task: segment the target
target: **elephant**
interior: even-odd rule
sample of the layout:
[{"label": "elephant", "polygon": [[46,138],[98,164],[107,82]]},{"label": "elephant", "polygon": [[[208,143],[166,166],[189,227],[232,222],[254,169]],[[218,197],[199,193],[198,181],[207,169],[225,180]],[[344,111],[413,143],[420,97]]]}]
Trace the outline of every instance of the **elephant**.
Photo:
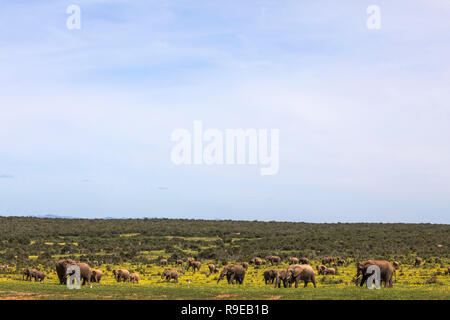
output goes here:
[{"label": "elephant", "polygon": [[276,270],[272,269],[268,269],[270,270],[265,270],[263,274],[266,286],[268,284],[273,284],[275,279],[276,279]]},{"label": "elephant", "polygon": [[289,283],[288,278],[288,269],[280,269],[275,271],[275,288],[280,288],[281,286],[281,282],[283,282],[283,286],[284,288],[288,287]]},{"label": "elephant", "polygon": [[304,287],[307,287],[308,283],[311,281],[316,289],[316,283],[315,274],[313,268],[309,265],[291,265],[287,270],[287,272],[286,279],[289,284],[290,287],[293,282],[295,282],[295,288],[298,288],[298,285],[299,281],[304,281]]},{"label": "elephant", "polygon": [[130,274],[130,281],[133,283],[139,283],[140,277],[138,273],[134,272]]},{"label": "elephant", "polygon": [[75,265],[76,263],[74,260],[70,259],[61,259],[56,262],[56,270],[59,280],[60,284],[65,285],[67,280],[66,273],[67,268],[71,265]]},{"label": "elephant", "polygon": [[31,278],[35,278],[35,276],[38,271],[37,269],[33,268],[27,268],[29,269],[25,269],[22,274],[23,276],[23,280],[31,281],[33,279]]},{"label": "elephant", "polygon": [[261,259],[262,258],[256,257],[249,261],[249,264],[255,264],[255,266],[259,266],[263,264],[263,260]]},{"label": "elephant", "polygon": [[291,264],[297,264],[299,263],[299,259],[295,257],[291,257],[288,259]]},{"label": "elephant", "polygon": [[166,259],[161,259],[160,262],[161,267],[162,266],[166,266],[168,264],[168,260]]},{"label": "elephant", "polygon": [[242,265],[244,268],[245,269],[247,270],[249,266],[249,263],[247,262],[243,262]]},{"label": "elephant", "polygon": [[323,257],[322,260],[322,264],[324,265],[329,264],[335,261],[335,258],[333,257]]},{"label": "elephant", "polygon": [[342,258],[338,258],[336,262],[337,265],[340,266],[345,264],[346,262],[346,260]]},{"label": "elephant", "polygon": [[[185,273],[184,269],[181,268],[176,271],[180,274],[185,274]],[[216,269],[218,273],[218,268],[216,268]]]},{"label": "elephant", "polygon": [[281,262],[281,258],[278,256],[268,256],[266,259],[266,261],[271,262],[272,265],[277,265]]},{"label": "elephant", "polygon": [[[309,259],[305,257],[303,257],[299,259],[300,264],[309,264]],[[293,264],[295,264],[294,262]]]},{"label": "elephant", "polygon": [[[86,283],[89,285],[90,285],[91,279],[92,274],[91,269],[88,264],[80,262],[81,263],[74,263],[79,267],[80,271],[80,280],[82,280],[82,285],[85,285]],[[72,270],[71,274],[70,272],[69,274],[66,267],[66,282],[67,280],[67,276],[69,276],[75,273],[75,270]],[[66,266],[69,267],[69,266],[70,265]]]},{"label": "elephant", "polygon": [[208,264],[208,267],[211,274],[215,272],[214,271],[216,270],[216,268],[214,264]]},{"label": "elephant", "polygon": [[242,265],[226,265],[220,274],[219,278],[217,282],[217,283],[226,276],[227,278],[228,284],[234,284],[234,279],[239,284],[243,284],[245,276],[246,271]]},{"label": "elephant", "polygon": [[103,275],[103,272],[101,270],[97,269],[92,269],[91,272],[91,282],[94,283],[100,283],[101,279]]},{"label": "elephant", "polygon": [[400,267],[400,263],[396,261],[395,261],[392,263],[395,269],[398,269]]},{"label": "elephant", "polygon": [[187,269],[188,271],[191,265],[193,261],[194,263],[195,259],[191,257],[189,259],[188,257],[186,261],[187,265]]},{"label": "elephant", "polygon": [[414,266],[420,266],[422,262],[422,258],[420,257],[416,257],[415,260]]},{"label": "elephant", "polygon": [[324,275],[335,275],[336,273],[336,272],[335,268],[326,268],[323,272]]},{"label": "elephant", "polygon": [[318,272],[319,275],[323,275],[325,270],[328,268],[324,265],[318,265],[316,268]]},{"label": "elephant", "polygon": [[367,273],[367,269],[372,265],[377,265],[380,269],[381,282],[384,282],[384,287],[392,287],[392,279],[395,274],[395,269],[392,264],[388,261],[384,260],[369,260],[365,261],[359,262],[355,265],[357,266],[356,285],[358,285],[357,281],[362,274],[362,279],[360,285],[361,287],[373,273]]},{"label": "elephant", "polygon": [[46,276],[45,272],[41,271],[37,271],[34,276],[35,281],[36,283],[39,279],[39,282],[43,282]]},{"label": "elephant", "polygon": [[196,261],[190,260],[188,262],[187,270],[188,270],[192,267],[194,274],[196,270],[200,271],[201,266],[201,262],[200,261]]},{"label": "elephant", "polygon": [[161,279],[166,278],[167,283],[168,282],[172,279],[174,279],[176,283],[177,281],[178,283],[178,278],[179,276],[177,271],[175,270],[166,270],[162,273],[161,278]]},{"label": "elephant", "polygon": [[176,262],[177,265],[179,265],[183,266],[183,260],[182,259],[178,259]]},{"label": "elephant", "polygon": [[117,270],[113,270],[113,273],[118,283],[119,282],[122,280],[124,282],[129,282],[130,280],[130,273],[128,270],[124,269],[119,269]]}]

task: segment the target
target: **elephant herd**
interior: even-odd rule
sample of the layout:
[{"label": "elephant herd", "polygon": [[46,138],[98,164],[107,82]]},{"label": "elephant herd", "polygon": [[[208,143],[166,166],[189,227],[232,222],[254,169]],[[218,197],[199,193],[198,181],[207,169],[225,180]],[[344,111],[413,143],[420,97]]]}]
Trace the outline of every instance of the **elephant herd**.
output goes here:
[{"label": "elephant herd", "polygon": [[[75,265],[79,267],[80,273],[80,280],[82,281],[82,285],[93,283],[100,283],[103,276],[103,272],[98,269],[90,268],[88,264],[81,262],[77,262],[71,259],[61,259],[55,263],[56,272],[59,280],[59,283],[64,285],[67,284],[67,280],[68,276],[72,275],[75,271],[68,271],[69,267]],[[123,269],[113,270],[113,274],[118,283],[119,281],[127,282],[138,283],[140,276],[136,273],[131,273],[127,270]]]},{"label": "elephant herd", "polygon": [[[304,288],[311,282],[316,288],[316,274],[313,268],[309,264],[309,258],[301,258],[291,257],[287,260],[291,263],[286,269],[268,269],[263,272],[265,284],[272,284],[276,288],[281,288],[281,283],[284,288],[290,287],[294,284],[297,289],[299,282],[304,281]],[[278,256],[269,256],[264,260],[258,257],[253,258],[249,262],[245,262],[238,264],[228,264],[221,270],[212,263],[207,265],[209,270],[206,274],[207,278],[212,274],[219,274],[217,284],[226,277],[228,284],[243,284],[246,272],[250,265],[260,266],[270,262],[272,266],[281,264],[281,258]],[[401,263],[395,261],[391,264],[388,260],[368,260],[356,263],[357,272],[355,277],[356,283],[362,286],[373,273],[368,271],[370,265],[377,265],[380,270],[381,282],[387,287],[392,287],[393,279]],[[77,262],[71,259],[61,259],[55,263],[56,271],[60,284],[66,284],[68,276],[72,275],[76,271],[68,271],[69,267],[75,265],[79,268],[82,285],[93,283],[100,283],[103,273],[101,270],[90,268],[88,264],[81,262]],[[327,265],[341,265],[347,263],[343,258],[325,257],[320,261],[323,263],[316,266],[317,274],[322,275],[336,275],[336,269]],[[138,273],[129,271],[125,269],[117,269],[112,272],[117,282],[139,283],[140,277]],[[33,278],[36,281],[43,282],[46,276],[45,272],[32,268],[28,268],[23,271],[23,280],[31,281]],[[180,275],[185,273],[185,269],[181,268],[177,270],[171,270],[167,269],[162,272],[161,279],[178,282]],[[186,259],[186,270],[200,271],[202,263],[192,258]],[[416,266],[420,265],[422,261],[421,257],[416,257],[414,265]],[[167,259],[162,259],[159,264],[163,266],[169,265]],[[174,264],[183,266],[184,260],[178,259]],[[447,273],[450,274],[450,266]]]},{"label": "elephant herd", "polygon": [[28,268],[24,270],[22,274],[23,278],[21,279],[25,280],[30,281],[34,278],[35,282],[40,281],[38,282],[43,282],[46,276],[45,272],[37,270],[38,269],[32,268]]},{"label": "elephant herd", "polygon": [[131,272],[125,269],[119,269],[117,270],[113,270],[113,274],[117,282],[121,282],[120,281],[124,282],[139,283],[140,278],[139,274],[135,272]]},{"label": "elephant herd", "polygon": [[285,269],[274,270],[274,269],[265,270],[263,274],[264,278],[265,284],[275,284],[275,288],[280,288],[282,282],[284,288],[291,287],[294,282],[297,289],[300,281],[304,281],[304,287],[306,287],[310,281],[316,288],[316,283],[315,274],[313,269],[310,265],[304,264],[294,264]]}]

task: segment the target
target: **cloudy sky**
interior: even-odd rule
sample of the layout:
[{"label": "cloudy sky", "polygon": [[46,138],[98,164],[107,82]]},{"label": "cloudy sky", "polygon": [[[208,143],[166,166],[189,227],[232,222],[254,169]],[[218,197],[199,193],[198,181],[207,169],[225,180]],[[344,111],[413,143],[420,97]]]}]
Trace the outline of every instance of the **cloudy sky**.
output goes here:
[{"label": "cloudy sky", "polygon": [[[225,1],[205,0],[79,0],[63,1],[1,0],[0,8],[0,215],[55,215],[85,217],[179,217],[217,219],[279,220],[317,222],[417,222],[450,223],[450,2],[445,0],[364,1],[234,0]],[[261,177],[258,165],[177,166],[171,162],[172,132],[178,128],[192,129],[194,120],[202,121],[204,127],[222,130],[233,128],[280,129],[279,174]],[[77,4],[81,10],[81,30],[69,30],[66,25],[68,5]],[[381,9],[381,30],[367,29],[367,8],[374,3]]]}]

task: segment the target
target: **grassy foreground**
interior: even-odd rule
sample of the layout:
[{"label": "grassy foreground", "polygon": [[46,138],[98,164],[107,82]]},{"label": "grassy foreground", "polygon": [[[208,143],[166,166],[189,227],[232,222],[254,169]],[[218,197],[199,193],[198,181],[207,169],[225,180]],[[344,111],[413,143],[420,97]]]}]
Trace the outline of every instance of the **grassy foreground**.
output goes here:
[{"label": "grassy foreground", "polygon": [[38,300],[81,299],[85,300],[94,299],[106,300],[123,299],[167,300],[184,299],[264,299],[313,300],[322,299],[333,300],[337,299],[346,300],[380,299],[389,300],[440,300],[450,300],[450,292],[447,286],[433,285],[411,286],[397,286],[390,289],[370,290],[365,287],[348,286],[344,287],[324,286],[301,288],[275,289],[271,286],[259,287],[234,287],[228,286],[194,285],[189,286],[172,283],[164,287],[156,287],[148,285],[108,284],[94,284],[92,288],[84,287],[79,290],[70,290],[63,286],[52,283],[28,283],[16,281],[12,282],[0,282],[0,299],[17,300]]},{"label": "grassy foreground", "polygon": [[[365,287],[356,287],[354,283],[355,267],[351,264],[337,267],[338,274],[331,276],[316,275],[317,289],[310,284],[307,288],[303,288],[303,283],[297,288],[274,288],[274,285],[265,285],[263,278],[263,271],[271,266],[257,268],[250,266],[246,273],[244,285],[240,286],[228,285],[225,280],[217,284],[218,274],[206,277],[207,267],[205,262],[199,272],[188,271],[181,276],[178,283],[172,282],[168,283],[161,279],[161,273],[166,267],[155,265],[140,265],[124,264],[120,266],[114,265],[103,265],[99,267],[104,273],[101,283],[83,287],[79,290],[70,290],[65,286],[59,285],[55,271],[51,269],[47,270],[48,275],[44,283],[23,281],[19,270],[10,269],[11,273],[5,274],[0,274],[0,299],[14,299],[18,300],[33,299],[144,299],[148,300],[187,299],[274,299],[305,300],[338,299],[344,300],[349,299],[357,300],[366,299],[401,300],[434,300],[439,299],[450,300],[450,276],[444,273],[445,269],[439,264],[428,264],[418,267],[403,265],[397,272],[396,280],[393,288],[383,288],[379,290],[370,290]],[[111,271],[120,267],[124,267],[130,270],[139,270],[141,277],[139,284],[123,283],[117,283]],[[289,264],[285,262],[276,268],[287,268]],[[313,265],[318,265],[319,261],[312,261]]]}]

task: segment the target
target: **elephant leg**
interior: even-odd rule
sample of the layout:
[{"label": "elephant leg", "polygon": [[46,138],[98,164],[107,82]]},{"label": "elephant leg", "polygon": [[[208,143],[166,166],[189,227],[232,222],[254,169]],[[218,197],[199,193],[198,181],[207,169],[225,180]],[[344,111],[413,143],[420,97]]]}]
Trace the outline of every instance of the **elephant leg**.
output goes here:
[{"label": "elephant leg", "polygon": [[362,287],[367,279],[367,276],[365,275],[363,275],[360,285]]}]

